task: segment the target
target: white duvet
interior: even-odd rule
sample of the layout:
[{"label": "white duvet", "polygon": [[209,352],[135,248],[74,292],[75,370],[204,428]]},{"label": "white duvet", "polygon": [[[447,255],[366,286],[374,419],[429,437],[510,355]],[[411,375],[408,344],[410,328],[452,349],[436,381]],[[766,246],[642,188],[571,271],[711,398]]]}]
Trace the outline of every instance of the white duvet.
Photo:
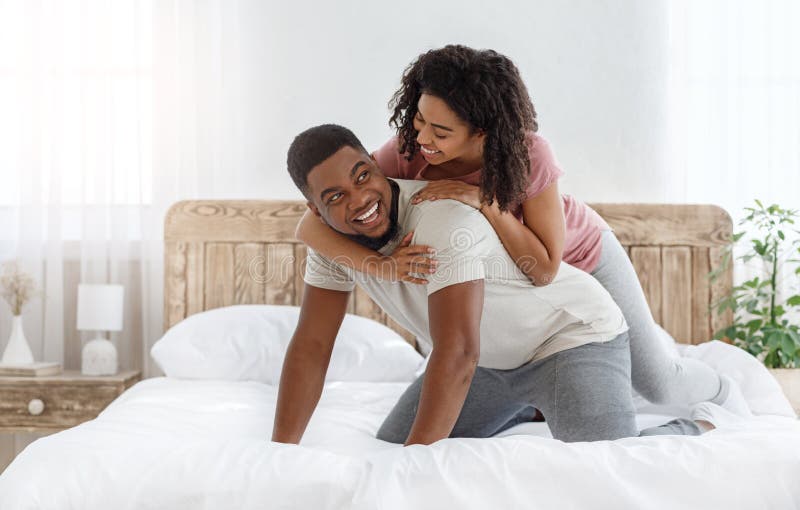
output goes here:
[{"label": "white duvet", "polygon": [[[400,447],[373,439],[376,430],[407,384],[403,383],[329,383],[300,447],[269,443],[277,388],[256,382],[192,381],[157,377],[140,382],[111,404],[96,420],[36,441],[23,451],[0,477],[0,509],[118,510],[131,509],[416,509],[619,508],[800,509],[800,426],[775,382],[760,364],[732,347],[715,342],[682,349],[684,355],[702,359],[739,381],[751,406],[760,415],[728,430],[719,429],[698,437],[661,436],[605,442],[567,444],[551,439],[544,423],[522,424],[493,439],[447,439],[428,447]],[[661,423],[686,410],[640,406],[640,427]]]}]

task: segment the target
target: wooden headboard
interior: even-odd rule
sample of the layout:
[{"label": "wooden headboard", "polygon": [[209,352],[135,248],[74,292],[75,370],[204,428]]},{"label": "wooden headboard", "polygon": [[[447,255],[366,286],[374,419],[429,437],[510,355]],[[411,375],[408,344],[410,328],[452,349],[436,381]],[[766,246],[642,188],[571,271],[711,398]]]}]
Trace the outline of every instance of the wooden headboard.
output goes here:
[{"label": "wooden headboard", "polygon": [[[294,238],[295,226],[306,209],[304,201],[269,201],[199,200],[177,202],[168,211],[165,222],[165,259],[164,324],[165,330],[191,314],[218,307],[239,304],[272,304],[299,305],[302,298],[306,248]],[[730,310],[720,316],[709,305],[728,293],[732,285],[732,270],[730,266],[714,285],[709,284],[708,273],[720,264],[724,249],[732,234],[732,218],[722,209],[713,205],[590,204],[610,225],[629,254],[643,287],[655,319],[680,342],[686,343],[706,341],[721,327],[730,323]],[[357,286],[347,311],[387,324],[413,343],[413,337],[389,317]]]}]

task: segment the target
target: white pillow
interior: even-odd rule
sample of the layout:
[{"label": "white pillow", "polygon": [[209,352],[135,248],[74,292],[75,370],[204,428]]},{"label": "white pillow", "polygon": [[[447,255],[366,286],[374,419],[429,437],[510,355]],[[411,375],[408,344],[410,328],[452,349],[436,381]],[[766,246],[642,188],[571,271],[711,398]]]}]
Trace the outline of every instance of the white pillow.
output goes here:
[{"label": "white pillow", "polygon": [[[299,319],[299,307],[270,305],[238,305],[215,309],[192,315],[171,328],[152,346],[151,355],[163,372],[170,377],[193,379],[251,380],[278,385],[285,353]],[[412,381],[422,358],[403,338],[386,326],[365,318],[348,314],[344,320],[336,340],[325,381],[354,381],[399,382]]]}]

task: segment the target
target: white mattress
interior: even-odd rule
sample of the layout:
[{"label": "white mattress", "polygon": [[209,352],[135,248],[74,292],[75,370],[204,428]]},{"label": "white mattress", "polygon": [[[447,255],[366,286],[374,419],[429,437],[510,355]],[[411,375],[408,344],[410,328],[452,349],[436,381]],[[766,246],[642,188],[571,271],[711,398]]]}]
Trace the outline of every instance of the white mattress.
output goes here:
[{"label": "white mattress", "polygon": [[[493,439],[448,439],[431,446],[400,447],[375,440],[374,433],[407,384],[403,383],[329,383],[300,447],[269,443],[277,388],[254,382],[198,381],[158,378],[141,381],[110,405],[96,420],[36,441],[23,451],[0,478],[0,509],[169,509],[173,510],[295,508],[301,509],[584,508],[626,508],[783,509],[800,508],[800,424],[791,415],[788,405],[762,366],[747,362],[729,347],[714,343],[688,349],[684,354],[709,360],[741,382],[754,410],[773,413],[744,422],[737,429],[717,430],[698,437],[661,436],[605,442],[568,444],[552,440],[544,423],[523,424]],[[664,422],[670,417],[651,414],[664,409],[645,409],[639,420],[642,427]]]}]

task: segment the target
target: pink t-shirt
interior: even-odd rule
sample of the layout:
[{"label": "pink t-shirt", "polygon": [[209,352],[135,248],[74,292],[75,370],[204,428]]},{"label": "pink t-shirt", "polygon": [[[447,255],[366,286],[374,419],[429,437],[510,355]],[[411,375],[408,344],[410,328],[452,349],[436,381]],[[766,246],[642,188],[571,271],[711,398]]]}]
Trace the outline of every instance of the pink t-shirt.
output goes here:
[{"label": "pink t-shirt", "polygon": [[[566,227],[563,261],[589,273],[594,270],[599,260],[602,248],[601,239],[601,230],[610,230],[608,224],[592,209],[582,202],[568,195],[562,195]],[[563,175],[546,140],[537,134],[530,131],[527,137],[531,164],[529,176],[529,184],[526,190],[526,199],[536,196]],[[398,152],[398,140],[394,136],[373,154],[379,166],[386,176],[401,179],[426,180],[425,173],[429,165],[419,152],[410,162],[404,156]],[[480,169],[455,179],[478,187],[480,183]],[[522,208],[521,205],[511,212],[522,222]]]}]

